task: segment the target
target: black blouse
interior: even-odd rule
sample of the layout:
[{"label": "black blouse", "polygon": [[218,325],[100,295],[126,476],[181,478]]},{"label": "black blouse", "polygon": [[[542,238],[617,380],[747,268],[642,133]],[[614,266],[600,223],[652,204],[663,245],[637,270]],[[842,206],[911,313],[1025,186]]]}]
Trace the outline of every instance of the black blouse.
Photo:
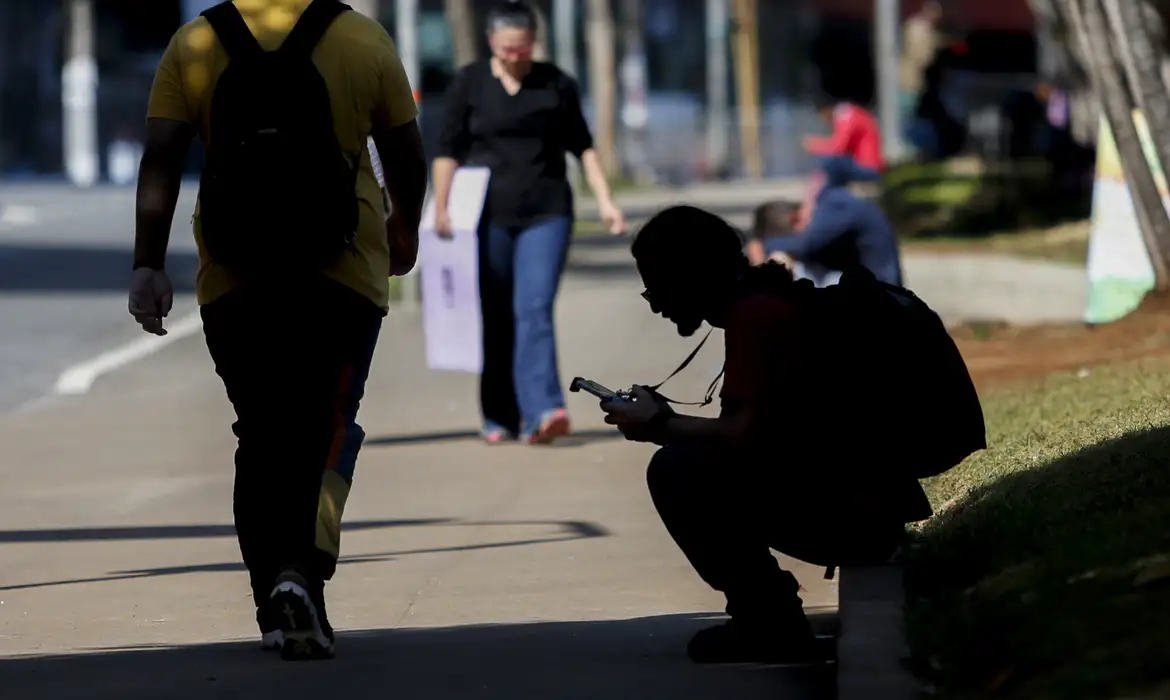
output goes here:
[{"label": "black blouse", "polygon": [[492,225],[525,226],[542,219],[573,215],[572,193],[566,175],[566,152],[578,157],[593,146],[592,137],[582,112],[577,82],[551,63],[534,63],[516,95],[509,95],[498,78],[493,75],[489,60],[483,60],[462,68],[448,91],[438,156],[451,158],[463,165],[488,166],[492,171],[485,214]]}]

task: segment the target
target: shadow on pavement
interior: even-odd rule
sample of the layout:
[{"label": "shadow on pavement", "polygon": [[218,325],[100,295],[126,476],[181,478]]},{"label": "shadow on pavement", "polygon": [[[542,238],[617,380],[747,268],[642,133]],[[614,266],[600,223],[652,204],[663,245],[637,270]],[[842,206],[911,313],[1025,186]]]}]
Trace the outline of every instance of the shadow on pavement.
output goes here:
[{"label": "shadow on pavement", "polygon": [[[236,532],[233,524],[192,524],[188,525],[169,525],[18,530],[0,530],[0,543],[155,540],[164,539],[193,539],[234,537]],[[346,531],[357,531],[398,527],[451,524],[456,522],[448,518],[430,519],[390,519],[347,522],[342,528]]]},{"label": "shadow on pavement", "polygon": [[[339,635],[336,660],[291,665],[249,643],[228,643],[193,646],[103,649],[70,655],[0,658],[6,699],[158,700],[260,698],[324,698],[418,700],[594,700],[653,699],[688,700],[734,698],[745,700],[784,698],[807,700],[831,697],[834,666],[800,669],[753,666],[696,666],[685,657],[685,643],[696,630],[719,621],[710,615],[682,614],[596,622],[550,622],[344,632]],[[826,615],[814,615],[814,625],[830,624]]]},{"label": "shadow on pavement", "polygon": [[[401,435],[392,435],[377,437],[367,437],[363,443],[363,448],[386,446],[424,444],[436,442],[446,442],[479,440],[481,436],[477,431],[468,430],[466,431],[450,431]],[[622,435],[614,428],[607,429],[588,429],[577,431],[548,445],[542,447],[552,448],[563,447],[574,447],[598,441],[622,439]]]},{"label": "shadow on pavement", "polygon": [[[132,250],[121,248],[93,248],[62,246],[43,246],[0,244],[0,291],[17,292],[122,292],[129,288],[133,257]],[[171,251],[167,257],[167,270],[176,293],[193,293],[199,258],[193,253]]]},{"label": "shadow on pavement", "polygon": [[[544,533],[529,538],[448,546],[389,551],[343,557],[338,562],[340,566],[390,561],[412,555],[496,549],[606,537],[611,533],[599,524],[586,521],[498,521],[484,522],[447,519],[378,521],[361,521],[342,526],[346,532],[387,527],[431,526],[490,527],[530,527],[547,528]],[[85,530],[0,531],[0,542],[47,542],[97,540],[174,539],[212,537],[235,537],[235,527],[224,525],[198,525],[194,526],[127,528],[99,528]],[[188,574],[245,571],[241,561],[222,562],[116,571],[100,576],[0,585],[0,591],[23,590],[86,583],[107,582]],[[154,538],[145,533],[156,533]]]}]

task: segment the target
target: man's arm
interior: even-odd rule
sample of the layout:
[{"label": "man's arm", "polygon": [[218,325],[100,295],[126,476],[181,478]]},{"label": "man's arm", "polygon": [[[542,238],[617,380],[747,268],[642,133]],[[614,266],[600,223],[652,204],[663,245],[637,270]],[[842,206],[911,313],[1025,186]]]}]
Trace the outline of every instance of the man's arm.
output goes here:
[{"label": "man's arm", "polygon": [[385,185],[392,204],[394,217],[399,218],[405,230],[417,232],[421,220],[427,185],[427,169],[421,134],[416,120],[412,119],[405,124],[391,128],[375,125],[371,134],[383,165]]},{"label": "man's arm", "polygon": [[726,444],[731,447],[741,447],[747,442],[755,412],[749,404],[735,405],[730,409],[725,406],[718,418],[707,418],[678,414],[670,414],[661,424],[652,441],[661,444],[688,442],[714,441]]},{"label": "man's arm", "polygon": [[164,268],[169,235],[180,190],[183,168],[194,134],[190,125],[183,122],[161,118],[148,118],[145,143],[139,172],[136,201],[136,227],[133,268],[146,267],[159,270]]},{"label": "man's arm", "polygon": [[427,171],[421,136],[417,121],[418,111],[410,84],[392,39],[383,30],[381,34],[380,79],[371,124],[371,135],[383,166],[385,186],[392,208],[391,218],[386,221],[386,232],[391,252],[391,274],[403,274],[413,268],[418,254],[418,234],[427,186]]},{"label": "man's arm", "polygon": [[832,244],[853,229],[853,212],[849,193],[829,191],[823,194],[814,207],[812,217],[806,229],[800,235],[775,237],[766,240],[764,244],[767,253],[785,253],[798,260],[805,259]]}]

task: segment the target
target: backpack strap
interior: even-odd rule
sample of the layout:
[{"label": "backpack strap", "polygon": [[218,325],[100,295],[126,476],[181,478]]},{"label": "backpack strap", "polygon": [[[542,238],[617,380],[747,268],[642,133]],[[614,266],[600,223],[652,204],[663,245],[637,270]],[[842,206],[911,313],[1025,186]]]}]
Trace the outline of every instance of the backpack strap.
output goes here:
[{"label": "backpack strap", "polygon": [[209,23],[232,60],[255,57],[263,54],[264,50],[250,30],[239,11],[230,0],[226,0],[200,13]]},{"label": "backpack strap", "polygon": [[334,20],[340,15],[352,9],[350,6],[337,0],[313,0],[305,10],[279,49],[280,52],[310,58],[315,47]]}]

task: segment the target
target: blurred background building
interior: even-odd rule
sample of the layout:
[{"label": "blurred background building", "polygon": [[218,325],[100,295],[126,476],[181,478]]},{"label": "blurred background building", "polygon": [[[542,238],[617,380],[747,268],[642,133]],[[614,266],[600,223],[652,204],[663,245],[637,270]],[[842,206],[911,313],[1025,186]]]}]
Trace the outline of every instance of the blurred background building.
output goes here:
[{"label": "blurred background building", "polygon": [[[127,182],[125,167],[140,136],[153,69],[175,29],[215,2],[210,0],[3,0],[0,4],[0,178],[70,177],[77,182]],[[610,0],[616,24],[615,75],[604,79],[619,80],[616,127],[619,145],[625,132],[639,132],[638,148],[619,147],[623,170],[671,183],[742,176],[745,170],[738,140],[730,0]],[[868,105],[875,101],[874,0],[772,0],[757,3],[760,146],[765,176],[801,175],[812,168],[799,143],[802,135],[819,129],[811,102],[819,90]],[[984,154],[1004,148],[1004,108],[1013,93],[1033,90],[1038,60],[1031,13],[1025,0],[952,0],[947,3],[946,29],[964,40],[963,68],[950,76],[947,90],[971,131],[966,148]],[[443,0],[354,0],[351,5],[376,17],[397,40],[419,97],[424,135],[434,143],[445,90],[454,72],[453,43]],[[548,55],[580,80],[590,116],[595,83],[586,56],[586,0],[539,0],[535,3],[549,19]],[[473,0],[481,56],[487,54],[481,26],[490,1]],[[901,0],[902,18],[917,10],[920,0]]]}]

